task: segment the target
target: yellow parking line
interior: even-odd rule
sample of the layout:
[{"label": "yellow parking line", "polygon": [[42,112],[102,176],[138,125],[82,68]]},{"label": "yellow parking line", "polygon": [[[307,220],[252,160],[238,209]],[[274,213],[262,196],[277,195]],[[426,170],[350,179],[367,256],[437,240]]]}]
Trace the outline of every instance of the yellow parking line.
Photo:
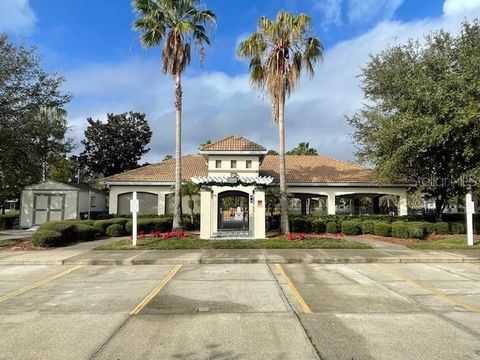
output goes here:
[{"label": "yellow parking line", "polygon": [[422,289],[432,293],[463,308],[465,310],[471,312],[480,312],[480,308],[470,304],[468,304],[452,296],[446,294],[435,288],[427,287],[416,281],[393,270],[389,269],[385,266],[377,263],[378,264],[374,264],[385,272],[389,273],[392,275],[400,278]]},{"label": "yellow parking line", "polygon": [[76,270],[84,267],[84,265],[80,265],[69,269],[57,274],[51,276],[45,279],[41,280],[23,288],[19,289],[1,297],[0,298],[0,302],[2,302],[11,298],[15,296],[20,295],[28,291],[36,288],[45,284],[46,284],[51,281],[57,279],[66,275]]},{"label": "yellow parking line", "polygon": [[293,283],[287,275],[284,270],[280,264],[276,264],[277,269],[285,280],[293,296],[301,307],[303,309],[304,313],[311,314],[312,312],[310,308],[303,298],[302,297],[296,288]]},{"label": "yellow parking line", "polygon": [[164,278],[146,297],[131,311],[130,315],[135,315],[142,311],[145,307],[161,290],[173,277],[178,271],[182,266],[183,265],[176,265]]}]

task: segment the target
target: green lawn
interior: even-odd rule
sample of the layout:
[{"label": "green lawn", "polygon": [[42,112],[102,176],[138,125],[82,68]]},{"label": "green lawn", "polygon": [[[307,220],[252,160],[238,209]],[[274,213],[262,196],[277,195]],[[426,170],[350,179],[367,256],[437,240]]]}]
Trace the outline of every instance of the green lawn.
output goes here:
[{"label": "green lawn", "polygon": [[8,239],[4,240],[0,240],[0,248],[13,245],[19,240],[17,239]]},{"label": "green lawn", "polygon": [[173,238],[168,240],[158,239],[149,239],[141,240],[136,248],[131,245],[131,241],[127,240],[119,240],[98,246],[94,250],[123,250],[140,249],[144,250],[157,249],[163,250],[184,249],[296,249],[369,249],[369,245],[353,241],[342,239],[326,238],[288,241],[282,238],[274,238],[262,240],[202,240],[192,237],[180,239]]},{"label": "green lawn", "polygon": [[480,249],[480,241],[477,240],[474,246],[468,246],[467,243],[466,235],[447,235],[443,238],[438,240],[430,241],[420,241],[416,243],[408,244],[406,246],[413,249],[431,249],[435,250],[457,249]]}]

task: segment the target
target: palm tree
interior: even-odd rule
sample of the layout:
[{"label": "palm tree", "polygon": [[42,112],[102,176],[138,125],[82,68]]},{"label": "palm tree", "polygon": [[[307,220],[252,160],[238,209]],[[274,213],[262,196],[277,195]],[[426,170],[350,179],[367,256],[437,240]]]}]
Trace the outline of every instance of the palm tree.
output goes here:
[{"label": "palm tree", "polygon": [[190,210],[191,215],[191,221],[193,225],[194,221],[194,203],[193,196],[199,195],[199,186],[191,181],[187,181],[182,184],[182,195],[186,196],[189,198],[188,202],[188,206]]},{"label": "palm tree", "polygon": [[309,142],[300,142],[298,146],[295,148],[287,152],[287,155],[318,155],[318,153],[316,149],[312,148],[310,148]]},{"label": "palm tree", "polygon": [[216,16],[210,10],[200,9],[200,0],[132,0],[135,11],[140,17],[134,21],[134,28],[141,32],[141,42],[143,46],[149,48],[163,44],[161,59],[163,72],[173,77],[175,84],[176,139],[175,158],[176,162],[175,171],[175,204],[173,224],[174,231],[182,228],[181,189],[181,130],[182,108],[182,75],[191,59],[191,48],[193,43],[197,50],[202,64],[205,56],[204,45],[210,45],[207,27],[216,23]]},{"label": "palm tree", "polygon": [[311,24],[311,18],[303,13],[297,16],[281,10],[274,21],[266,17],[260,18],[257,30],[245,40],[241,42],[237,50],[239,57],[250,61],[250,78],[253,85],[262,89],[266,89],[272,105],[272,116],[274,121],[278,122],[279,136],[279,158],[281,205],[281,229],[283,233],[289,233],[288,218],[288,205],[285,169],[285,126],[284,111],[285,101],[295,89],[299,82],[302,71],[305,70],[313,77],[315,64],[323,59],[323,47],[319,38],[310,36]]}]

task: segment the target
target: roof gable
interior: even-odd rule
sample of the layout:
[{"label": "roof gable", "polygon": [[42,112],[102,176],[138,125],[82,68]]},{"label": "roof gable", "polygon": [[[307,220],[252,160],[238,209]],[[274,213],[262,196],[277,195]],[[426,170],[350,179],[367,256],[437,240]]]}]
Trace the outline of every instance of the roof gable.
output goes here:
[{"label": "roof gable", "polygon": [[228,137],[210,144],[205,145],[201,150],[201,152],[215,152],[220,151],[231,152],[246,151],[263,152],[267,150],[262,146],[243,137],[234,135]]}]

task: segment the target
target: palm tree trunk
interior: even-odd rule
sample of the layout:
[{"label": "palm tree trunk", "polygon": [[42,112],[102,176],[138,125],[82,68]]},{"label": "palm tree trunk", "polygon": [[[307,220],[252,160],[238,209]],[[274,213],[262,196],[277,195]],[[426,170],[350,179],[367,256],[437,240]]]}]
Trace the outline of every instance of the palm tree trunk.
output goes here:
[{"label": "palm tree trunk", "polygon": [[175,160],[175,193],[174,206],[173,229],[174,231],[179,230],[183,228],[182,213],[181,188],[181,134],[182,112],[182,94],[181,75],[177,74],[175,77],[175,101],[176,123],[176,137]]},{"label": "palm tree trunk", "polygon": [[280,189],[281,221],[280,227],[283,234],[289,234],[288,209],[287,188],[286,184],[285,155],[285,120],[284,116],[285,98],[284,92],[280,97],[279,102],[278,118],[279,140],[279,155]]},{"label": "palm tree trunk", "polygon": [[189,197],[189,205],[191,216],[191,221],[193,225],[194,222],[194,201],[192,196],[190,194]]}]

